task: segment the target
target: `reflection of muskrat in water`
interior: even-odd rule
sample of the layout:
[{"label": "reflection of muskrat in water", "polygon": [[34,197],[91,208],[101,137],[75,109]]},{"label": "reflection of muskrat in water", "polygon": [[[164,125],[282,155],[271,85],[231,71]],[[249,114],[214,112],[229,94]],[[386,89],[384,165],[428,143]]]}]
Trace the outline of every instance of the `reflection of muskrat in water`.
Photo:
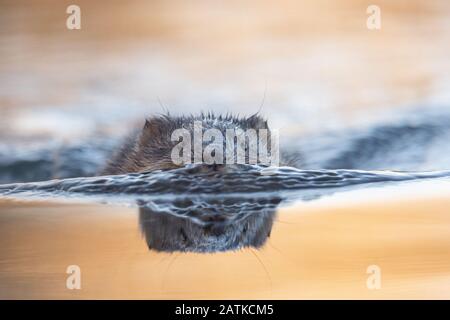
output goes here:
[{"label": "reflection of muskrat in water", "polygon": [[230,198],[222,199],[218,198],[214,199],[184,199],[173,201],[155,203],[139,209],[139,223],[149,249],[159,251],[171,252],[175,251],[188,252],[211,252],[236,250],[247,247],[259,248],[263,246],[270,236],[276,209],[282,199],[278,197],[266,197],[268,198],[250,199]]},{"label": "reflection of muskrat in water", "polygon": [[[259,130],[260,129],[266,129],[270,140],[270,131],[268,127],[267,121],[256,114],[249,117],[245,117],[241,118],[228,115],[224,116],[216,116],[212,113],[204,114],[203,113],[197,116],[178,116],[164,115],[152,117],[146,120],[144,127],[140,130],[136,130],[125,142],[121,148],[101,173],[104,174],[119,174],[148,171],[173,169],[179,167],[172,161],[171,154],[174,147],[178,142],[171,140],[171,136],[174,131],[178,129],[186,129],[192,134],[194,130],[194,122],[201,122],[202,129],[216,129],[220,131],[225,138],[227,129],[241,130],[245,131],[249,129]],[[295,166],[296,156],[286,156],[286,154],[280,154],[280,164]],[[246,149],[246,164],[248,159],[248,152]]]}]

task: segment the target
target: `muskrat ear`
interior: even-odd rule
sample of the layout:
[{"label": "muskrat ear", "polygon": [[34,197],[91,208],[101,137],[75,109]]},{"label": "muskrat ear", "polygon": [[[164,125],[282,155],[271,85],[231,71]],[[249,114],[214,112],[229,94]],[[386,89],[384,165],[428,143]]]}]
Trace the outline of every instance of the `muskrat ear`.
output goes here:
[{"label": "muskrat ear", "polygon": [[157,123],[150,118],[145,120],[145,123],[140,136],[140,142],[142,143],[147,142],[152,140],[152,137],[157,137],[157,133],[159,132]]},{"label": "muskrat ear", "polygon": [[267,120],[266,120],[258,115],[259,114],[254,114],[247,119],[248,124],[249,122],[249,127],[255,129],[268,129],[268,125]]},{"label": "muskrat ear", "polygon": [[152,117],[146,119],[145,123],[140,136],[140,140],[141,144],[147,144],[150,142],[162,142],[166,140],[168,136],[170,137],[172,125],[168,122],[166,118],[160,117]]},{"label": "muskrat ear", "polygon": [[164,127],[168,127],[167,126],[163,126],[168,122],[161,118],[156,117],[146,118],[143,130],[157,133],[161,132]]}]

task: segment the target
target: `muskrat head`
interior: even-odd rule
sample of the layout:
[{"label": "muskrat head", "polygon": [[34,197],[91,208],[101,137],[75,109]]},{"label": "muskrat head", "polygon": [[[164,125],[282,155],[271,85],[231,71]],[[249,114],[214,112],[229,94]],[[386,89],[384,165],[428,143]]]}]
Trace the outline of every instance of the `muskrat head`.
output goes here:
[{"label": "muskrat head", "polygon": [[[245,134],[251,131],[257,132],[261,129],[268,131],[267,121],[255,114],[249,117],[236,117],[229,115],[217,116],[212,113],[202,114],[195,116],[173,116],[169,114],[151,117],[146,120],[143,128],[132,137],[108,166],[104,173],[109,174],[162,170],[173,169],[191,163],[199,163],[218,164],[225,163],[227,132],[234,132],[238,135],[233,138],[232,148],[242,147],[242,144],[251,143],[254,148],[258,142],[251,142]],[[244,144],[243,149],[245,153],[245,163],[249,163],[249,153],[248,146]],[[213,161],[209,163],[204,155],[209,151],[213,157]],[[200,152],[197,147],[200,138]]]}]

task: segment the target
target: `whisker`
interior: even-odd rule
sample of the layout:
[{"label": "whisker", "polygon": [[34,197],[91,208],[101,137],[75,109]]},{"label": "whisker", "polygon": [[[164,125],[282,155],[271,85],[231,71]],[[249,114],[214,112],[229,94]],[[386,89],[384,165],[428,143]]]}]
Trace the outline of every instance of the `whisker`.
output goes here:
[{"label": "whisker", "polygon": [[259,262],[263,268],[267,276],[269,281],[270,292],[272,295],[273,287],[272,280],[270,274],[267,269],[266,267],[255,251],[251,248],[249,248],[252,253],[256,258]]},{"label": "whisker", "polygon": [[277,219],[274,219],[275,223],[276,222],[287,224],[293,225],[297,223],[295,223],[289,222]]},{"label": "whisker", "polygon": [[165,291],[165,281],[168,274],[170,268],[175,261],[181,254],[182,253],[177,253],[179,254],[175,254],[174,257],[169,263],[163,275],[162,279],[162,283],[161,288],[162,286],[162,291]]}]

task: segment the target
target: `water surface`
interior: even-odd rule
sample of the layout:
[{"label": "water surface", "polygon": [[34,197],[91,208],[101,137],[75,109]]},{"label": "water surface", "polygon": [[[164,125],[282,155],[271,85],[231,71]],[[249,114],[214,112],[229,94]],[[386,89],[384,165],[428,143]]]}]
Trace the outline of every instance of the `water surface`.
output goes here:
[{"label": "water surface", "polygon": [[[183,1],[78,2],[82,10],[82,30],[70,31],[65,28],[65,4],[58,1],[3,1],[0,16],[0,298],[435,298],[450,298],[450,196],[449,192],[450,148],[450,79],[448,1],[377,1],[382,10],[382,30],[373,32],[366,28],[366,2],[356,1],[262,1],[188,4]],[[165,172],[95,177],[132,127],[142,125],[145,117],[168,110],[177,114],[208,111],[252,114],[259,110],[273,128],[279,129],[283,148],[300,156],[295,168],[266,169],[253,166],[236,166],[217,173],[201,165]],[[79,265],[82,273],[82,290],[66,289],[67,266]],[[366,287],[368,266],[378,265],[382,273],[382,289],[372,291]]]}]

